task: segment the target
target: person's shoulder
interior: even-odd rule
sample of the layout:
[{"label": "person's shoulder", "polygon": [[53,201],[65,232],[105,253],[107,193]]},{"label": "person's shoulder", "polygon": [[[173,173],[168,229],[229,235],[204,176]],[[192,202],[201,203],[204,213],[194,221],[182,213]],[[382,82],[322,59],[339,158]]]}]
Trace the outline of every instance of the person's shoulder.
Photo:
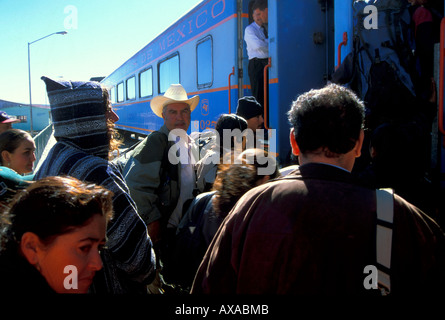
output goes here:
[{"label": "person's shoulder", "polygon": [[64,141],[58,141],[54,146],[51,151],[46,160],[50,160],[52,164],[53,163],[58,164],[63,163],[68,165],[74,167],[83,163],[92,163],[95,165],[102,165],[107,166],[108,160],[99,156],[90,153],[76,146],[71,144]]},{"label": "person's shoulder", "polygon": [[155,161],[160,161],[163,156],[163,151],[168,145],[168,137],[163,132],[159,131],[154,131],[147,136],[135,149],[132,155],[132,157],[137,159],[138,161],[143,163]]},{"label": "person's shoulder", "polygon": [[392,190],[394,201],[394,205],[396,208],[400,208],[413,212],[420,212],[421,210],[404,198],[396,193]]},{"label": "person's shoulder", "polygon": [[279,171],[281,175],[281,176],[285,176],[294,171],[298,169],[299,167],[299,165],[290,165],[285,167],[284,167],[279,170]]},{"label": "person's shoulder", "polygon": [[247,26],[246,25],[245,32],[246,34],[250,34],[254,32],[255,30],[256,28],[257,30],[257,24],[254,22],[252,22],[252,23]]},{"label": "person's shoulder", "polygon": [[419,6],[414,12],[413,17],[413,21],[414,21],[416,25],[427,22],[432,22],[433,20],[433,16],[431,12],[428,8],[421,6]]},{"label": "person's shoulder", "polygon": [[212,190],[214,191],[210,191],[198,194],[195,199],[197,201],[195,202],[203,201],[207,201],[214,197],[216,193],[216,191]]},{"label": "person's shoulder", "polygon": [[163,132],[159,130],[151,132],[144,140],[143,140],[141,144],[152,144],[163,143],[167,141],[168,140],[168,136]]},{"label": "person's shoulder", "polygon": [[405,221],[406,224],[409,221],[415,225],[417,230],[423,230],[423,232],[429,232],[433,234],[440,234],[443,238],[445,235],[442,230],[438,223],[427,213],[423,211],[419,208],[402,197],[394,193],[394,214],[397,215],[397,220],[400,222]]},{"label": "person's shoulder", "polygon": [[289,196],[291,193],[298,192],[299,188],[298,188],[297,184],[304,184],[302,180],[296,179],[292,179],[281,177],[272,180],[260,185],[253,188],[246,192],[242,197],[239,202],[250,203],[258,199],[268,199],[268,201],[274,200],[274,195],[280,194],[282,197],[283,195],[282,191],[286,191],[286,196]]},{"label": "person's shoulder", "polygon": [[23,186],[27,186],[28,184],[27,180],[28,181],[32,181],[32,177],[27,176],[25,177],[20,175],[16,172],[8,167],[0,166],[0,177],[1,181],[5,181],[8,185],[10,184],[18,187]]},{"label": "person's shoulder", "polygon": [[107,159],[86,153],[78,153],[79,157],[78,156],[79,163],[76,165],[82,165],[82,167],[86,167],[85,163],[86,165],[87,163],[90,168],[102,168],[106,170],[107,169],[109,165],[109,161]]}]

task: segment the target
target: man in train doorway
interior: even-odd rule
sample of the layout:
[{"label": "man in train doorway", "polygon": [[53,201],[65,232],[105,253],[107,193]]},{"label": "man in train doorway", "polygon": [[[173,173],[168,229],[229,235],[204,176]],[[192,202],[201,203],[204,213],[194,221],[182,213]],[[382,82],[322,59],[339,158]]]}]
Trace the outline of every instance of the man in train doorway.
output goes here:
[{"label": "man in train doorway", "polygon": [[246,27],[244,37],[247,47],[247,52],[249,60],[248,69],[248,73],[250,81],[252,94],[261,105],[264,106],[264,68],[267,64],[269,55],[268,48],[268,7],[267,0],[255,0],[252,6],[252,16],[254,21]]},{"label": "man in train doorway", "polygon": [[[163,95],[156,96],[151,101],[150,106],[155,115],[164,119],[164,124],[160,129],[151,133],[137,146],[125,166],[123,172],[132,196],[137,206],[138,212],[147,225],[149,234],[153,242],[157,260],[158,268],[160,259],[163,265],[162,275],[168,280],[168,243],[174,234],[182,216],[183,208],[193,200],[196,184],[196,180],[193,165],[197,159],[198,149],[186,132],[189,127],[191,119],[191,113],[199,103],[199,96],[188,97],[184,88],[179,84],[172,84]],[[185,160],[182,153],[179,158],[179,162],[174,163],[169,156],[169,152],[180,143],[185,144],[189,154]],[[162,290],[163,279],[158,275],[154,282],[150,290]],[[176,133],[179,128],[180,134],[172,138],[172,134]],[[179,152],[185,149],[180,147]]]}]

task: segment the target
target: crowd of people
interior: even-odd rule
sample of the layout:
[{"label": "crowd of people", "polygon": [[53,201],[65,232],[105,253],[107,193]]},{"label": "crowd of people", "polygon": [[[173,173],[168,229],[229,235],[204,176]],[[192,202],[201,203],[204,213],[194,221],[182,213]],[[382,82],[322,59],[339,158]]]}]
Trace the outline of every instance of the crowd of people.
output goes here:
[{"label": "crowd of people", "polygon": [[[4,112],[0,113],[4,131],[0,135],[0,284],[3,292],[122,294],[310,294],[411,295],[440,293],[445,283],[445,234],[429,212],[428,202],[409,194],[410,186],[420,182],[407,176],[400,180],[395,192],[379,190],[402,175],[394,158],[399,149],[392,149],[401,131],[413,131],[411,127],[396,127],[390,123],[373,132],[369,146],[365,145],[365,105],[352,90],[334,83],[301,94],[292,104],[287,115],[290,125],[290,147],[299,164],[281,169],[274,156],[258,146],[256,132],[264,123],[261,95],[252,77],[253,96],[239,98],[236,114],[222,114],[205,146],[199,145],[199,137],[187,135],[194,109],[199,103],[200,96],[189,97],[181,84],[171,84],[164,94],[154,97],[149,104],[153,113],[163,120],[163,126],[140,142],[118,166],[112,159],[121,142],[113,125],[120,119],[113,110],[106,88],[94,81],[71,81],[42,77],[48,93],[56,142],[37,171],[33,173],[35,144],[29,133],[10,127],[14,121]],[[267,52],[252,48],[251,38],[255,35],[267,43],[267,2],[256,0],[252,7],[254,21],[246,30],[245,38],[249,54],[249,73],[267,58]],[[355,163],[369,148],[372,165],[359,174],[353,174]]]},{"label": "crowd of people", "polygon": [[[111,151],[118,145],[113,127],[118,118],[111,107],[106,90],[97,82],[67,81],[42,77],[47,87],[57,141],[35,175],[5,201],[1,218],[0,270],[8,291],[26,292],[25,282],[32,285],[31,292],[60,293],[111,293],[170,294],[230,293],[255,294],[265,293],[326,294],[354,293],[376,295],[385,292],[399,294],[440,291],[445,281],[445,235],[438,224],[424,212],[398,195],[389,193],[393,208],[385,227],[392,237],[389,243],[379,241],[379,208],[376,189],[358,184],[351,172],[356,158],[360,157],[364,138],[364,105],[350,89],[334,84],[307,92],[294,101],[288,114],[291,125],[290,145],[300,164],[282,176],[275,158],[262,149],[247,148],[246,135],[228,133],[249,131],[246,119],[236,115],[221,115],[217,132],[223,132],[200,160],[197,143],[185,133],[200,96],[189,98],[182,85],[172,85],[161,98],[151,100],[152,111],[164,120],[164,127],[145,138],[135,149],[121,170],[111,160]],[[17,129],[11,129],[0,135],[2,165],[20,177],[32,171],[34,146],[29,135]],[[375,277],[375,291],[364,285],[366,266],[375,266],[390,275],[389,283]],[[389,253],[390,264],[381,266],[378,257],[383,245]],[[25,161],[12,161],[16,149]],[[66,271],[66,267],[76,268],[75,276]],[[199,179],[203,174],[206,178],[198,189]],[[196,171],[204,166],[211,169]],[[90,117],[81,117],[86,111]]]}]

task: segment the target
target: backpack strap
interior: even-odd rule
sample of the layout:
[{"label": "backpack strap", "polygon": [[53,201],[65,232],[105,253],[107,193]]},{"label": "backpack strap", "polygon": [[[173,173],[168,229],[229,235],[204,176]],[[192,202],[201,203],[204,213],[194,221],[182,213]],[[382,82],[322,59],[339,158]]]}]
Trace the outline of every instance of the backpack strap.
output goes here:
[{"label": "backpack strap", "polygon": [[378,285],[383,295],[389,294],[391,290],[390,270],[391,264],[391,259],[393,226],[394,206],[393,189],[377,189],[376,192],[377,215],[376,234],[376,252],[378,275]]}]

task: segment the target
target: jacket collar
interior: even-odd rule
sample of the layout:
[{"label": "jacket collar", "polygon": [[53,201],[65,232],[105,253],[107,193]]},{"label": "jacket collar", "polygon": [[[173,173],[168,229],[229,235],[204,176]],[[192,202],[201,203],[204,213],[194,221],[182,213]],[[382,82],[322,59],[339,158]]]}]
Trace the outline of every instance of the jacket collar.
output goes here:
[{"label": "jacket collar", "polygon": [[353,183],[353,177],[351,173],[341,168],[327,164],[321,163],[307,163],[309,164],[302,165],[295,171],[287,176],[283,177],[295,178],[296,177],[304,179],[312,179],[325,180],[345,182],[349,183]]},{"label": "jacket collar", "polygon": [[[187,133],[187,137],[189,138],[188,144],[189,143],[191,147],[191,151],[193,156],[192,163],[196,163],[199,159],[199,147],[196,142],[195,140],[191,139],[189,135]],[[164,123],[158,131],[164,134],[168,137],[169,137],[170,130],[167,128],[165,124]],[[170,140],[169,142],[168,140],[169,146],[171,146],[176,143],[175,142]]]},{"label": "jacket collar", "polygon": [[163,124],[159,130],[160,132],[164,134],[168,137],[169,133],[169,131],[165,124],[164,125]]}]

